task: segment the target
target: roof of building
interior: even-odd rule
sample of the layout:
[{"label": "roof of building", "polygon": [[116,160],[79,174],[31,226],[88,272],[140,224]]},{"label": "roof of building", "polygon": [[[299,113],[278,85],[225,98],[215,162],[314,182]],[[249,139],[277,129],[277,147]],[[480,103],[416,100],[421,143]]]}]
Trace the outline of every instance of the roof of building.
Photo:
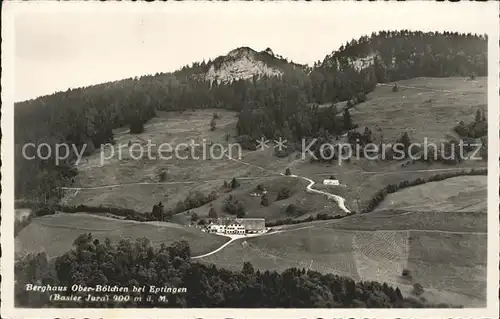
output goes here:
[{"label": "roof of building", "polygon": [[213,221],[208,225],[211,226],[225,226],[225,227],[230,225],[237,226],[243,226],[248,229],[264,229],[265,227],[265,219],[263,218],[217,218],[219,219]]},{"label": "roof of building", "polygon": [[239,219],[235,219],[243,225],[248,229],[264,229],[265,227],[265,219],[261,218],[243,218]]},{"label": "roof of building", "polygon": [[241,226],[242,224],[238,222],[232,222],[228,225],[233,226]]}]

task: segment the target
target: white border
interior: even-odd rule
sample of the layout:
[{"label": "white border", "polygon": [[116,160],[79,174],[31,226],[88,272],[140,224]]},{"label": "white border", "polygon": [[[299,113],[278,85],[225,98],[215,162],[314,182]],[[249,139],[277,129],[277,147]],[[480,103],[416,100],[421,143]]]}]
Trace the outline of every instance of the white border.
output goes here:
[{"label": "white border", "polygon": [[13,237],[14,212],[13,192],[14,186],[13,154],[14,150],[13,133],[14,35],[14,17],[17,12],[64,11],[95,11],[125,11],[169,9],[198,10],[201,14],[206,6],[218,6],[218,10],[248,10],[255,11],[265,6],[275,6],[278,11],[294,14],[300,14],[300,7],[316,5],[323,10],[328,7],[333,10],[345,10],[351,12],[360,6],[377,5],[386,6],[388,10],[395,5],[405,6],[410,10],[419,11],[420,2],[392,3],[351,3],[343,2],[293,3],[289,2],[257,3],[195,3],[191,2],[175,3],[142,3],[110,2],[106,3],[94,2],[22,2],[4,2],[2,16],[2,116],[1,123],[3,140],[1,144],[2,202],[1,242],[2,246],[1,272],[2,276],[1,289],[1,308],[3,317],[9,318],[100,317],[108,318],[113,317],[123,318],[154,317],[185,318],[190,317],[213,318],[330,318],[334,317],[341,318],[366,317],[375,318],[389,317],[410,318],[446,318],[461,317],[478,318],[483,317],[498,318],[499,304],[498,292],[499,232],[498,200],[499,184],[499,107],[498,89],[499,85],[499,4],[495,2],[481,3],[434,3],[435,9],[447,15],[456,5],[484,6],[484,14],[479,22],[488,27],[488,75],[488,125],[489,129],[488,194],[488,233],[487,308],[443,309],[268,309],[140,309],[13,309],[13,270],[14,244]]}]

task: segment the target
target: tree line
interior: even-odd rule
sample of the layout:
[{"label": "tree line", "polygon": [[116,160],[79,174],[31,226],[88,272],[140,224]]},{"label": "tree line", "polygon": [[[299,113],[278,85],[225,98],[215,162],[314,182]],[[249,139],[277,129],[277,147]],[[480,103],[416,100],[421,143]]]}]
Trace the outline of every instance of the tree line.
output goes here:
[{"label": "tree line", "polygon": [[[79,236],[75,239],[72,249],[61,256],[48,261],[46,253],[30,254],[16,261],[15,266],[15,306],[20,307],[98,307],[107,308],[120,307],[149,308],[153,307],[172,308],[218,307],[237,308],[356,308],[427,307],[450,307],[445,304],[433,305],[423,300],[403,296],[399,288],[395,288],[387,284],[368,281],[357,282],[347,277],[296,268],[291,268],[281,272],[256,270],[250,262],[244,262],[241,271],[231,271],[219,268],[213,264],[209,265],[193,262],[189,245],[184,241],[176,242],[169,246],[162,244],[158,247],[153,247],[147,238],[139,238],[134,242],[126,239],[113,244],[109,239],[102,241],[93,238],[91,232]],[[97,285],[124,286],[129,288],[128,296],[141,298],[118,303],[112,301],[80,302],[49,300],[48,293],[26,291],[25,285],[34,283],[41,285],[62,286],[70,287],[74,284],[91,287]],[[150,286],[148,285],[186,288],[186,292],[167,294],[167,301],[159,301],[156,296],[148,300],[148,292],[132,292],[132,287]],[[87,293],[71,292],[57,292],[61,295],[79,295],[85,297]]]}]

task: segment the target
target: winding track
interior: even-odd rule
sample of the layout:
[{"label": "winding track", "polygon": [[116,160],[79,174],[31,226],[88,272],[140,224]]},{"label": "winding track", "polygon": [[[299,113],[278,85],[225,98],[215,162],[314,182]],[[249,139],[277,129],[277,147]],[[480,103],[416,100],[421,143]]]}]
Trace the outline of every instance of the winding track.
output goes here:
[{"label": "winding track", "polygon": [[[295,175],[286,175],[281,172],[280,176],[285,176],[302,179],[307,181],[310,183],[306,186],[306,190],[311,193],[315,193],[327,196],[327,197],[336,201],[340,209],[349,214],[350,212],[345,205],[345,199],[340,196],[323,191],[314,189],[312,187],[315,183],[314,181],[306,177]],[[313,225],[311,226],[307,226],[303,228],[275,231],[277,232],[259,234],[251,236],[227,236],[231,238],[231,239],[218,248],[211,252],[201,255],[190,257],[193,259],[197,259],[209,256],[218,252],[233,242],[242,238],[254,237],[270,235],[280,233],[302,229],[307,228],[311,228],[317,225]],[[261,166],[245,162],[244,161],[235,159],[226,154],[226,157],[229,159],[245,165],[255,167],[268,172],[271,171]],[[274,174],[276,172],[271,172]],[[250,152],[252,153],[256,151]]]},{"label": "winding track", "polygon": [[345,200],[343,197],[330,193],[312,188],[312,187],[315,183],[314,181],[308,178],[300,176],[294,175],[289,175],[290,177],[294,177],[303,179],[309,182],[309,184],[306,188],[307,191],[313,193],[321,194],[327,196],[327,197],[336,201],[340,209],[344,211],[344,212],[348,214],[351,213],[347,208],[345,205]]},{"label": "winding track", "polygon": [[[336,201],[340,209],[349,214],[350,212],[345,205],[345,200],[343,197],[330,193],[312,188],[315,183],[314,181],[306,177],[295,175],[287,175],[280,173],[281,176],[285,176],[303,179],[310,183],[306,186],[306,190],[311,193],[314,193],[324,195],[333,200]],[[233,158],[226,154],[226,157],[231,160],[244,164],[244,165],[253,166],[265,171],[269,172],[269,170],[261,166],[252,164],[239,160]],[[271,171],[273,174],[277,174],[273,171]]]},{"label": "winding track", "polygon": [[191,257],[191,259],[197,259],[209,256],[218,252],[233,242],[237,240],[242,238],[246,238],[248,236],[239,235],[241,236],[232,236],[230,240],[225,243],[218,248],[208,253],[201,255]]}]

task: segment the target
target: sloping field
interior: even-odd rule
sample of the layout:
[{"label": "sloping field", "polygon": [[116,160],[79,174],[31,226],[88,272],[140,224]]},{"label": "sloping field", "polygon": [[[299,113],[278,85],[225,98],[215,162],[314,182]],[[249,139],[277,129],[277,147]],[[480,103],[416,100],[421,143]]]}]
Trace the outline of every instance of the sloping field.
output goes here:
[{"label": "sloping field", "polygon": [[470,297],[485,300],[486,298],[487,242],[487,235],[471,234],[455,234],[420,232],[411,232],[409,239],[409,254],[407,267],[412,276],[412,283],[419,282],[425,287],[455,292],[470,296]]},{"label": "sloping field", "polygon": [[69,214],[61,213],[60,214],[50,215],[33,219],[32,223],[20,232],[15,241],[15,249],[17,253],[25,253],[45,251],[49,257],[58,256],[72,248],[72,244],[78,235],[91,232],[93,237],[103,240],[107,237],[114,242],[127,238],[134,240],[140,237],[147,237],[155,246],[163,243],[167,246],[175,241],[184,240],[189,242],[193,256],[209,252],[220,246],[228,240],[227,238],[202,232],[198,230],[186,228],[177,224],[167,223],[144,223],[132,221],[114,219],[81,213]]},{"label": "sloping field", "polygon": [[486,233],[487,229],[487,212],[412,212],[390,211],[377,211],[370,213],[350,216],[349,218],[341,219],[334,223],[333,222],[323,227],[327,228],[372,231],[389,230],[416,230],[427,231],[460,232]]},{"label": "sloping field", "polygon": [[[406,131],[415,142],[423,143],[425,137],[430,141],[437,141],[445,138],[445,134],[462,120],[467,123],[473,121],[475,112],[479,109],[487,111],[487,78],[483,77],[472,80],[460,77],[452,77],[448,78],[416,78],[397,82],[399,92],[392,92],[393,82],[381,85],[368,95],[368,101],[355,106],[351,114],[354,122],[361,127],[369,126],[377,137],[383,136],[382,140],[393,143]],[[376,130],[379,126],[381,131]]]},{"label": "sloping field", "polygon": [[[71,205],[84,204],[94,206],[110,206],[130,208],[140,212],[151,211],[153,205],[162,200],[166,209],[172,209],[178,201],[184,201],[190,191],[199,191],[205,194],[216,191],[220,197],[212,203],[191,210],[203,218],[207,217],[211,204],[219,216],[228,215],[224,210],[224,202],[230,194],[245,205],[246,217],[264,218],[268,221],[279,219],[296,218],[307,218],[309,213],[342,213],[336,203],[323,196],[306,193],[307,182],[298,178],[285,178],[279,175],[297,159],[293,156],[282,158],[274,157],[272,147],[262,151],[244,151],[240,157],[237,152],[232,154],[233,160],[226,157],[218,159],[134,159],[127,155],[129,151],[126,138],[143,140],[150,139],[153,143],[160,144],[167,137],[168,142],[174,144],[187,141],[192,138],[199,142],[203,139],[225,143],[225,134],[235,128],[235,113],[221,112],[222,132],[214,134],[220,129],[207,133],[206,118],[211,119],[212,111],[199,110],[188,115],[175,113],[162,114],[146,124],[144,134],[128,134],[126,129],[117,133],[117,145],[123,144],[122,157],[118,154],[100,164],[100,154],[95,153],[79,165],[79,174],[76,178],[74,189],[67,190],[63,203]],[[262,206],[260,196],[251,195],[259,183],[268,191],[269,207]],[[242,185],[228,193],[222,187],[224,181],[229,181],[236,176]],[[291,197],[284,200],[276,201],[277,194],[285,186],[292,191]],[[174,217],[175,222],[184,224],[190,221],[190,214],[179,214]],[[291,215],[284,212],[289,204],[297,205],[299,212]],[[160,182],[158,175],[162,169],[167,172],[165,181]],[[235,152],[237,147],[231,147]]]},{"label": "sloping field", "polygon": [[436,182],[432,182],[421,185],[403,189],[393,194],[389,194],[381,204],[377,208],[377,210],[394,209],[400,210],[433,211],[487,211],[487,176],[461,176]]},{"label": "sloping field", "polygon": [[[487,110],[486,77],[471,80],[466,78],[417,78],[397,82],[399,92],[392,92],[393,83],[379,85],[368,96],[368,100],[355,106],[350,112],[354,123],[358,124],[361,131],[366,127],[371,129],[375,143],[394,144],[404,132],[408,132],[411,142],[423,144],[448,139],[448,135],[453,135],[453,128],[462,120],[466,123],[473,121],[477,109]],[[312,178],[318,181],[331,175],[337,177],[341,183],[347,185],[344,195],[348,206],[356,209],[359,204],[362,208],[377,191],[390,184],[427,177],[440,173],[468,168],[479,168],[488,166],[486,161],[468,160],[456,165],[416,163],[404,166],[400,162],[351,158],[351,162],[315,163],[300,163],[294,168],[294,173]],[[478,193],[482,192],[483,187],[479,186]]]},{"label": "sloping field", "polygon": [[[328,200],[326,196],[308,193],[306,189],[308,182],[298,178],[280,176],[274,177],[261,178],[255,181],[244,181],[241,186],[227,193],[221,193],[218,199],[201,207],[190,210],[197,213],[202,218],[208,218],[208,213],[211,207],[215,209],[219,217],[230,215],[224,209],[225,203],[228,197],[231,196],[243,204],[245,208],[245,217],[250,218],[264,218],[268,221],[289,219],[303,219],[318,213],[339,214],[343,213],[339,208],[337,203],[332,200]],[[260,194],[256,194],[256,189],[257,185],[261,185],[267,192],[267,196],[269,200],[269,206],[263,206],[261,203],[261,198]],[[290,197],[276,201],[279,191],[284,188],[290,190]],[[298,210],[294,212],[287,212],[286,207],[292,203]],[[186,214],[184,223],[188,220],[190,216]],[[176,219],[180,216],[176,214]],[[182,222],[178,218],[176,221]]]},{"label": "sloping field", "polygon": [[[302,163],[296,166],[292,173],[304,176],[308,176],[318,183],[316,188],[337,193],[346,199],[346,205],[358,211],[358,203],[361,208],[365,207],[371,198],[381,189],[391,184],[398,184],[403,181],[412,181],[420,178],[424,179],[439,174],[443,174],[455,172],[468,171],[472,169],[485,168],[488,164],[484,161],[465,161],[456,165],[448,165],[440,163],[429,164],[418,162],[402,167],[401,163],[392,161],[372,161],[365,159],[354,159],[349,163],[343,162],[341,166],[336,163],[331,164],[321,163]],[[346,187],[324,186],[320,185],[323,179],[327,178],[332,174]],[[479,183],[476,190],[469,189],[474,200],[478,201],[484,197],[483,193],[483,186]],[[479,175],[478,179],[483,178],[487,177]]]},{"label": "sloping field", "polygon": [[[162,153],[163,158],[156,152],[160,144],[169,143],[172,148],[181,143],[190,143],[191,139],[198,143],[206,143],[207,147],[211,141],[226,144],[226,134],[234,135],[236,120],[235,113],[222,110],[198,110],[193,112],[175,113],[161,113],[146,124],[144,134],[129,134],[127,127],[115,132],[116,143],[113,152],[109,146],[103,150],[103,155],[98,151],[82,160],[78,167],[79,172],[72,187],[81,187],[81,190],[68,190],[63,202],[72,205],[84,204],[91,205],[107,205],[130,208],[140,211],[150,211],[152,206],[162,200],[166,208],[175,205],[177,201],[184,200],[189,192],[197,190],[207,193],[220,188],[225,180],[229,180],[234,177],[262,176],[266,173],[256,167],[242,164],[224,157],[219,159],[220,155],[215,149],[212,159],[209,149],[205,152],[206,157],[201,153],[194,153],[199,159],[190,158],[192,151],[179,151],[178,157],[187,157],[187,159],[177,158],[175,154]],[[215,111],[220,115],[216,131],[211,131],[209,123]],[[141,144],[144,152],[141,158],[139,148],[128,148],[128,141]],[[237,147],[225,146],[232,151],[231,155],[238,158]],[[160,171],[166,171],[166,179],[160,183],[159,176]],[[157,145],[151,147],[151,159],[148,154],[147,141]],[[112,187],[101,187],[107,185],[116,185]],[[231,136],[229,143],[233,142]]]},{"label": "sloping field", "polygon": [[361,278],[394,283],[404,283],[401,279],[401,272],[406,268],[408,260],[409,250],[408,242],[409,232],[405,231],[398,232],[390,231],[383,231],[381,232],[354,232],[353,236],[354,258],[356,262],[358,272]]},{"label": "sloping field", "polygon": [[[400,230],[366,231],[337,229],[316,224],[316,227],[303,228],[234,242],[216,254],[203,258],[203,262],[210,263],[230,269],[241,269],[244,261],[250,261],[256,268],[264,270],[282,270],[292,267],[298,267],[322,272],[348,276],[356,280],[376,280],[400,287],[404,294],[410,295],[413,283],[421,283],[425,290],[423,297],[431,301],[448,303],[467,306],[484,306],[486,295],[486,235],[477,233],[448,233],[417,230]],[[411,272],[411,278],[402,277],[403,268]],[[336,222],[329,225],[338,225]]]},{"label": "sloping field", "polygon": [[90,189],[79,190],[74,196],[68,196],[66,204],[73,205],[83,204],[91,206],[99,206],[99,205],[130,208],[140,212],[151,212],[153,206],[160,201],[164,204],[165,210],[172,209],[179,200],[183,201],[188,195],[190,191],[199,191],[205,194],[220,188],[222,181],[212,181],[203,183],[184,184],[180,183],[176,184],[149,184],[125,185],[106,188]]},{"label": "sloping field", "polygon": [[[128,156],[128,141],[144,143],[149,140],[155,144],[168,142],[173,145],[193,139],[199,142],[203,140],[225,143],[226,133],[235,135],[236,113],[220,110],[197,110],[180,114],[176,112],[163,113],[146,124],[144,134],[129,134],[127,127],[115,132],[117,145],[124,145],[122,159],[117,154],[101,166],[99,152],[87,158],[79,166],[80,172],[75,181],[75,186],[89,187],[93,186],[143,182],[154,183],[159,181],[158,175],[161,170],[166,170],[166,185],[140,185],[69,192],[65,201],[70,204],[111,205],[132,208],[141,211],[149,211],[153,204],[161,200],[168,206],[173,206],[179,200],[183,200],[189,191],[196,189],[206,192],[219,189],[224,180],[229,180],[233,177],[253,177],[278,175],[290,166],[292,173],[313,179],[319,188],[322,180],[333,173],[346,188],[323,188],[346,198],[346,207],[359,212],[378,190],[390,184],[406,180],[429,177],[443,170],[484,167],[487,163],[482,161],[469,161],[453,166],[436,163],[431,165],[418,163],[404,167],[393,161],[353,160],[349,163],[344,162],[340,165],[303,162],[294,155],[283,158],[274,157],[272,147],[263,152],[243,152],[243,162],[233,161],[227,158],[214,160],[179,160],[147,159],[135,160]],[[392,85],[380,86],[370,93],[367,101],[356,106],[352,111],[353,120],[362,128],[366,125],[372,129],[377,142],[393,143],[407,130],[414,141],[420,140],[422,134],[430,134],[429,138],[444,138],[461,119],[467,122],[472,120],[477,109],[486,107],[486,78],[472,80],[461,78],[418,78],[398,82],[400,92],[391,92]],[[291,203],[321,211],[333,214],[339,213],[338,209],[322,197],[304,193],[288,201],[273,203],[267,208],[258,207],[259,198],[248,198],[248,214],[255,217],[282,218],[284,205]],[[220,114],[215,131],[210,131],[209,123],[214,111]],[[243,186],[235,192],[242,191],[243,201],[252,190]],[[202,216],[209,212],[207,206],[197,213]],[[382,119],[380,123],[373,122],[373,114]],[[228,142],[235,142],[232,136]]]},{"label": "sloping field", "polygon": [[[146,124],[144,132],[140,134],[129,134],[127,128],[115,131],[115,139],[116,143],[114,147],[106,147],[83,159],[78,166],[79,174],[75,179],[75,186],[94,186],[138,182],[145,182],[158,181],[158,173],[162,170],[167,171],[166,182],[189,181],[233,177],[229,173],[238,169],[240,165],[220,156],[219,148],[210,153],[210,142],[226,144],[226,134],[235,135],[236,113],[222,110],[199,110],[191,112],[185,112],[181,114],[172,112],[160,114]],[[199,152],[192,154],[191,150],[185,150],[187,145],[180,147],[177,155],[174,151],[176,146],[182,143],[190,144],[192,140],[198,144],[206,144],[205,153]],[[219,113],[221,118],[217,120],[217,129],[211,132],[209,123],[214,112]],[[226,145],[237,156],[237,147],[230,147]],[[251,167],[243,167],[244,170],[251,170]],[[168,144],[161,148],[160,144]],[[200,159],[192,159],[193,155]],[[127,146],[130,141],[132,146]]]},{"label": "sloping field", "polygon": [[210,262],[225,268],[241,270],[244,261],[250,261],[257,269],[282,270],[292,267],[297,267],[319,271],[323,273],[334,273],[347,276],[359,281],[359,277],[353,253],[353,234],[346,232],[325,231],[321,229],[310,228],[236,241],[221,251],[213,255],[203,258],[203,261]]}]

